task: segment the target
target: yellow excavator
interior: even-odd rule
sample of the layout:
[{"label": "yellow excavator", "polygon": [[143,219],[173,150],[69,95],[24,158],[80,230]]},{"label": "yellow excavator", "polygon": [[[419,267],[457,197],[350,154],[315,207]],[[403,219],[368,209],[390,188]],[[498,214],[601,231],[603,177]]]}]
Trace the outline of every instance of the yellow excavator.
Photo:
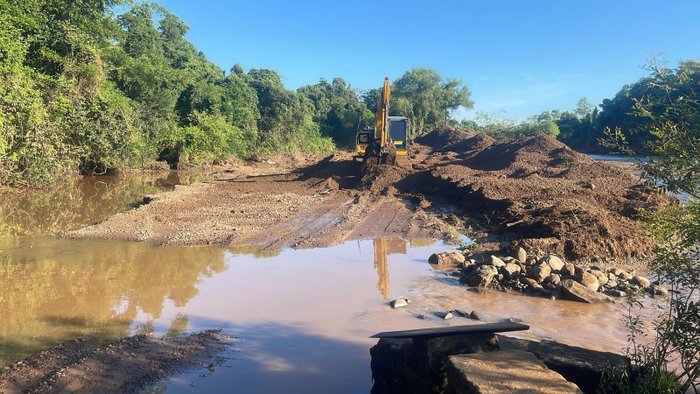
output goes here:
[{"label": "yellow excavator", "polygon": [[358,157],[363,157],[366,162],[369,159],[377,160],[383,164],[395,164],[397,156],[406,156],[408,153],[408,119],[403,116],[389,116],[390,88],[389,79],[385,76],[383,85],[377,105],[375,117],[375,128],[370,127],[358,130],[356,137],[356,152]]}]

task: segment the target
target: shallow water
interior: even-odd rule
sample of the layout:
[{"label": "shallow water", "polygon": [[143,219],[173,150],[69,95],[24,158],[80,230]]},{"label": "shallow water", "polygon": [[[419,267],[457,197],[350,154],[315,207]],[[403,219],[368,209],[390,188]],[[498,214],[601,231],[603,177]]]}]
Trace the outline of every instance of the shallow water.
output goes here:
[{"label": "shallow water", "polygon": [[[235,250],[216,247],[165,247],[121,241],[67,240],[41,236],[0,236],[0,366],[66,340],[85,335],[99,341],[137,333],[173,335],[218,327],[236,339],[219,368],[200,368],[172,378],[152,389],[159,392],[216,392],[236,390],[242,392],[368,392],[371,386],[369,348],[377,342],[367,337],[380,331],[479,323],[460,317],[445,321],[433,314],[450,310],[477,311],[486,322],[514,317],[532,326],[530,331],[515,334],[529,339],[552,338],[565,343],[618,352],[625,346],[626,331],[621,320],[625,305],[590,305],[490,291],[479,295],[459,285],[456,279],[427,265],[429,254],[454,248],[431,240],[384,239],[349,242],[332,248],[285,250],[276,255],[256,255],[255,247]],[[109,185],[105,188],[114,192],[101,197],[114,197],[112,205],[100,200],[81,199],[106,208],[100,214],[110,214],[142,196],[138,185]],[[51,216],[83,219],[59,221],[58,230],[95,219],[89,215],[71,216],[71,204],[54,201],[55,210],[34,210],[32,223],[46,223]],[[408,307],[394,310],[388,306],[388,300],[405,295],[413,301]],[[51,198],[72,198],[74,194],[66,191]],[[30,227],[37,233],[50,227]],[[644,313],[654,314],[653,307]]]}]

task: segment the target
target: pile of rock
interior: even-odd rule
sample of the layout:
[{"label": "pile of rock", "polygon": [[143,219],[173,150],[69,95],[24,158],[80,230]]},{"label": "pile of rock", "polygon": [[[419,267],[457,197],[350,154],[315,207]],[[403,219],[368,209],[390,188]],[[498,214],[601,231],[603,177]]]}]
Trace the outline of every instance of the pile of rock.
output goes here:
[{"label": "pile of rock", "polygon": [[512,252],[510,256],[479,256],[457,252],[445,252],[432,255],[428,260],[431,265],[443,268],[452,267],[459,269],[460,282],[472,287],[490,287],[502,290],[513,290],[542,296],[568,299],[588,303],[607,302],[612,301],[612,297],[624,297],[628,294],[646,292],[653,296],[667,296],[667,290],[659,284],[653,284],[648,278],[617,268],[603,269],[597,266],[584,267],[564,260],[554,254],[540,257],[529,256],[523,248],[518,248]]}]

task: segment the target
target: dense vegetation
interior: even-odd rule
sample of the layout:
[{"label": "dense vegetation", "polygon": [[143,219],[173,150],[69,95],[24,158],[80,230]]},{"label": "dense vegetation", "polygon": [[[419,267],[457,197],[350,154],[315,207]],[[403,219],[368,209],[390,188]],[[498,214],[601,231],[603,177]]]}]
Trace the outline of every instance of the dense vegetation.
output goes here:
[{"label": "dense vegetation", "polygon": [[[146,165],[156,159],[167,160],[171,165],[196,164],[215,159],[254,158],[276,153],[293,152],[320,154],[351,145],[358,126],[371,124],[377,91],[359,93],[339,78],[300,88],[294,92],[285,88],[278,73],[268,69],[245,70],[235,64],[228,73],[211,62],[184,37],[188,29],[185,23],[157,4],[116,0],[81,0],[68,2],[60,0],[0,0],[0,183],[36,185],[49,182],[59,174],[68,172],[101,173],[115,169]],[[433,70],[415,68],[394,83],[395,107],[423,129],[445,121],[458,105],[471,106],[468,89],[456,80],[444,80]]]}]

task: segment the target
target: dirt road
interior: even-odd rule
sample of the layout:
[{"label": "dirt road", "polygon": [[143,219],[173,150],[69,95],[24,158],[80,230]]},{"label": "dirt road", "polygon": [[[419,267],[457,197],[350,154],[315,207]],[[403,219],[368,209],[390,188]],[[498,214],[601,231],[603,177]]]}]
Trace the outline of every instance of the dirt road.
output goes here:
[{"label": "dirt road", "polygon": [[271,252],[286,247],[311,247],[333,245],[347,240],[387,236],[424,237],[456,240],[463,232],[478,239],[482,248],[502,248],[512,244],[524,245],[530,250],[559,253],[570,259],[641,256],[650,251],[651,240],[642,235],[640,225],[634,219],[639,209],[651,209],[670,202],[666,196],[642,185],[637,177],[618,167],[595,161],[570,149],[557,141],[544,137],[532,137],[514,141],[497,142],[485,135],[475,135],[444,127],[419,139],[412,149],[411,157],[400,162],[400,166],[379,166],[364,168],[348,154],[338,154],[311,165],[294,168],[271,163],[266,167],[257,166],[254,174],[246,166],[232,167],[220,172],[214,182],[183,187],[145,199],[146,204],[136,209],[115,215],[105,222],[67,234],[71,237],[109,238],[158,242],[162,244],[195,245],[215,244],[231,246],[258,245],[262,252]]}]

